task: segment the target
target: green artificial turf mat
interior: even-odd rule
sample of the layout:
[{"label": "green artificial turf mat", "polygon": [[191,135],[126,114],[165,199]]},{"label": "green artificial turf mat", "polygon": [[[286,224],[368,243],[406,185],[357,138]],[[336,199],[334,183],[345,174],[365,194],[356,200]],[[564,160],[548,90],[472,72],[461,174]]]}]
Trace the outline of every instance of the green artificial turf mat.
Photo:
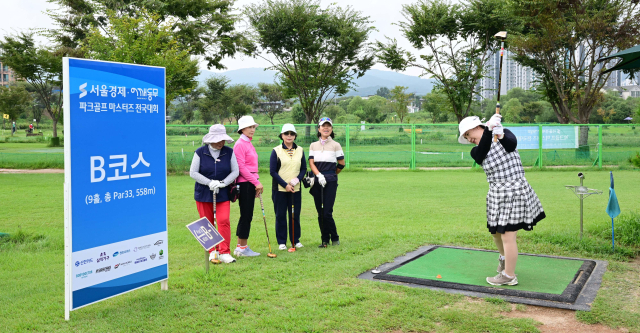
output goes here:
[{"label": "green artificial turf mat", "polygon": [[[439,247],[393,270],[386,274],[406,277],[472,285],[493,287],[486,282],[486,277],[495,276],[498,263],[498,253],[492,252]],[[583,262],[582,260],[575,260],[524,255],[519,255],[516,270],[519,284],[515,286],[501,286],[495,288],[502,288],[560,295],[574,279]],[[437,278],[438,274],[442,278]]]}]

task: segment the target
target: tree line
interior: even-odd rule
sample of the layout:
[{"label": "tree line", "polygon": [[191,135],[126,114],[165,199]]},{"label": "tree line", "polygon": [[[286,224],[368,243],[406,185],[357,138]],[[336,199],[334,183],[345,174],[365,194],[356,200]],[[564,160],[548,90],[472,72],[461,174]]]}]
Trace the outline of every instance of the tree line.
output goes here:
[{"label": "tree line", "polygon": [[[299,106],[293,109],[308,123],[315,123],[323,113],[338,115],[341,110],[332,101],[354,88],[354,81],[378,62],[393,70],[420,69],[424,75],[435,80],[435,91],[423,98],[422,108],[432,113],[434,121],[452,117],[458,121],[469,115],[486,113],[490,109],[477,102],[479,81],[486,76],[489,58],[500,46],[493,36],[500,31],[508,31],[507,47],[513,54],[516,62],[533,69],[538,79],[535,90],[540,97],[535,101],[508,100],[504,110],[522,122],[551,113],[559,123],[586,124],[600,117],[605,121],[615,121],[615,114],[606,105],[609,95],[602,90],[610,74],[605,70],[618,63],[615,59],[597,62],[619,51],[640,43],[640,2],[624,0],[546,0],[532,1],[466,0],[455,3],[447,0],[420,0],[402,7],[403,20],[397,24],[403,36],[416,51],[403,50],[396,40],[371,41],[369,36],[375,28],[368,16],[348,6],[342,7],[334,3],[323,7],[318,0],[263,0],[243,8],[236,8],[234,0],[50,0],[60,8],[49,12],[56,26],[52,29],[19,33],[0,40],[1,60],[30,85],[44,105],[44,112],[53,119],[55,137],[57,123],[62,121],[61,57],[67,56],[161,66],[167,69],[167,102],[178,101],[187,120],[197,105],[203,119],[219,122],[247,111],[257,98],[266,98],[259,88],[230,84],[223,78],[215,78],[199,88],[196,81],[199,61],[209,68],[224,69],[223,59],[241,54],[266,60],[277,73],[277,83],[281,92],[281,101],[294,100]],[[390,103],[363,102],[354,115],[369,122],[387,121],[393,107],[393,117],[401,118],[412,97],[401,86],[388,90]],[[48,45],[36,45],[33,38],[36,33],[48,37]],[[241,22],[248,28],[241,31],[237,29]],[[581,133],[581,141],[586,142],[586,133]],[[626,70],[633,77],[636,72]]]}]

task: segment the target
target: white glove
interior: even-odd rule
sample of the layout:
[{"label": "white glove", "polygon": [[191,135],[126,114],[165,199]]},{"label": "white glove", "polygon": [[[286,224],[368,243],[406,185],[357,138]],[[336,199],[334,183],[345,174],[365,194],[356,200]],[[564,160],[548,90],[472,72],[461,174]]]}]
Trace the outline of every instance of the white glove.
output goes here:
[{"label": "white glove", "polygon": [[489,129],[489,130],[493,131],[494,127],[499,126],[500,126],[502,116],[499,114],[494,114],[486,124],[486,125]]},{"label": "white glove", "polygon": [[500,123],[499,125],[494,127],[492,131],[492,134],[499,137],[497,138],[499,139],[503,139],[504,135],[504,129],[502,125]]},{"label": "white glove", "polygon": [[326,180],[323,174],[321,173],[317,174],[316,176],[318,179],[319,184],[323,187],[326,185]]},{"label": "white glove", "polygon": [[213,191],[217,188],[220,183],[220,181],[216,180],[211,180],[208,185],[208,187],[209,187],[211,191]]},{"label": "white glove", "polygon": [[297,178],[293,178],[289,183],[290,185],[294,187],[299,183],[299,179]]},{"label": "white glove", "polygon": [[314,186],[315,182],[315,177],[307,177],[309,183],[309,187],[312,188]]},{"label": "white glove", "polygon": [[218,185],[217,184],[216,189],[220,189],[225,187],[227,186],[224,182],[220,181]]}]

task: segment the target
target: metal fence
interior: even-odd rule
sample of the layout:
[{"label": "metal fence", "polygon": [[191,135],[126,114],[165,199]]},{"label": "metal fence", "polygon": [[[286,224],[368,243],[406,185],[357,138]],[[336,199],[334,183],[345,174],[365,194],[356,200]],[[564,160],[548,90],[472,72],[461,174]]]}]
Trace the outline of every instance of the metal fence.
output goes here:
[{"label": "metal fence", "polygon": [[[470,155],[471,145],[457,144],[458,130],[457,124],[334,124],[335,140],[341,144],[343,149],[347,168],[404,168],[413,169],[437,167],[466,167],[473,166],[474,162]],[[529,139],[536,138],[538,141],[535,149],[518,149],[524,166],[585,166],[622,165],[629,164],[628,159],[640,150],[640,129],[636,129],[634,125],[608,125],[510,124],[504,126],[515,131],[526,129],[527,132],[538,131],[530,135]],[[194,150],[201,145],[201,139],[208,130],[208,126],[170,125],[167,129],[168,166],[172,170],[188,170]],[[258,152],[260,165],[267,166],[271,150],[280,143],[278,136],[282,125],[260,125],[256,131],[252,142]],[[578,141],[580,135],[586,135],[586,144],[570,147],[548,148],[547,140],[552,136],[575,131],[574,141]],[[298,132],[296,143],[304,147],[308,152],[308,146],[317,139],[316,125],[301,124],[295,125]],[[234,139],[238,138],[235,125],[226,125],[227,132]],[[519,147],[531,146],[530,142],[519,142]]]},{"label": "metal fence", "polygon": [[[440,167],[473,167],[474,162],[469,153],[472,146],[457,144],[458,124],[334,124],[335,140],[342,145],[347,168],[401,168],[414,169]],[[514,131],[525,131],[531,135],[519,141],[518,148],[523,164],[534,167],[563,166],[588,166],[601,167],[609,165],[630,165],[629,158],[640,151],[640,130],[634,125],[614,125],[592,124],[588,125],[528,124],[504,124]],[[201,145],[201,139],[208,131],[209,125],[168,125],[166,130],[167,138],[167,164],[170,172],[188,171],[195,150]],[[59,148],[21,148],[21,144],[0,145],[0,168],[64,168],[63,150]],[[258,153],[260,166],[268,167],[271,150],[280,143],[278,136],[282,125],[259,125],[252,142]],[[582,146],[550,148],[542,141],[559,133],[582,133],[588,137]],[[317,139],[316,125],[295,125],[299,133],[296,142],[308,151],[309,144]],[[226,125],[227,131],[232,138],[237,139],[236,125]],[[536,149],[523,149],[534,145]],[[537,145],[532,142],[532,138],[538,141]]]}]

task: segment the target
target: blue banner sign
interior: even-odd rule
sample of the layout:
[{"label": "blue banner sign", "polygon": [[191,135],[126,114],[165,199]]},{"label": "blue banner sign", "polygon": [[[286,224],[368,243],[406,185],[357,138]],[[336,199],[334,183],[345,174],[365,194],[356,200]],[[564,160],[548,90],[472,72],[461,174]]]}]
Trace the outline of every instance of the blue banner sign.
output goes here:
[{"label": "blue banner sign", "polygon": [[[579,133],[578,126],[542,126],[542,149],[555,149],[578,148],[578,137]],[[532,149],[539,149],[539,127],[535,126],[528,126],[524,127],[507,127],[517,138],[518,143],[517,148],[519,150]]]},{"label": "blue banner sign", "polygon": [[65,181],[65,220],[66,318],[70,311],[168,278],[166,154],[165,137],[165,68],[71,58],[63,58]]},{"label": "blue banner sign", "polygon": [[212,225],[209,220],[205,217],[191,223],[186,226],[203,247],[204,249],[208,251],[215,246],[225,240]]}]

